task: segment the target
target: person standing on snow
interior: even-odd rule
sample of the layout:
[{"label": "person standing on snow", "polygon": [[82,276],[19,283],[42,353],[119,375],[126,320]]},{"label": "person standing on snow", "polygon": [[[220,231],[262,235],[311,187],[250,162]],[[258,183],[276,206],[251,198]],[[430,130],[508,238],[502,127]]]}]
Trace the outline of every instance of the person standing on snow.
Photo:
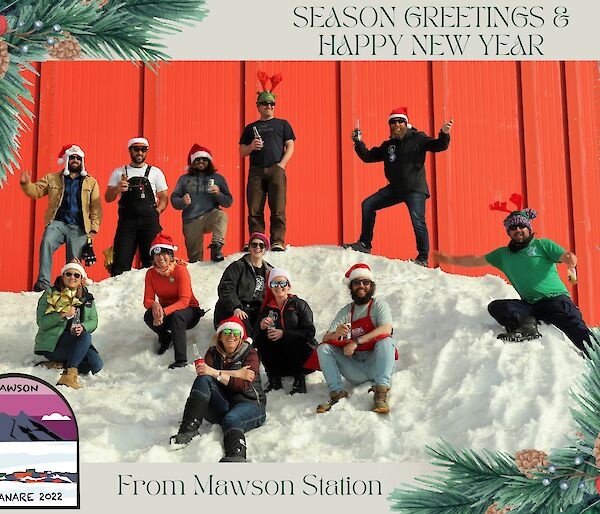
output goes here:
[{"label": "person standing on snow", "polygon": [[446,121],[442,127],[437,139],[428,136],[423,132],[416,130],[409,122],[406,106],[391,110],[388,119],[390,130],[390,138],[379,146],[368,149],[363,141],[361,131],[355,128],[352,136],[355,152],[363,162],[368,163],[384,161],[384,172],[389,184],[367,198],[362,203],[362,225],[359,240],[354,243],[341,245],[342,247],[370,254],[372,249],[373,234],[377,211],[401,203],[405,203],[410,215],[415,235],[418,254],[413,262],[424,267],[428,267],[429,239],[425,216],[426,200],[430,195],[426,179],[425,162],[426,152],[441,152],[448,148],[450,140],[449,134],[453,124],[453,120]]},{"label": "person standing on snow", "polygon": [[556,263],[564,263],[572,271],[578,263],[575,253],[566,250],[552,240],[544,238],[536,238],[531,223],[537,216],[536,210],[526,208],[521,210],[522,200],[521,195],[514,195],[510,198],[517,206],[517,210],[512,212],[506,209],[506,203],[497,203],[490,206],[493,210],[504,210],[511,213],[505,218],[503,223],[510,240],[507,246],[501,247],[485,255],[451,256],[441,252],[434,252],[440,263],[471,267],[491,265],[502,271],[519,294],[521,299],[494,300],[488,306],[489,313],[497,322],[505,327],[506,332],[498,335],[499,340],[520,341],[535,339],[541,337],[536,326],[540,320],[555,326],[565,333],[580,351],[588,355],[583,342],[591,343],[593,335],[584,322],[580,310],[572,301],[567,288],[558,275]]}]

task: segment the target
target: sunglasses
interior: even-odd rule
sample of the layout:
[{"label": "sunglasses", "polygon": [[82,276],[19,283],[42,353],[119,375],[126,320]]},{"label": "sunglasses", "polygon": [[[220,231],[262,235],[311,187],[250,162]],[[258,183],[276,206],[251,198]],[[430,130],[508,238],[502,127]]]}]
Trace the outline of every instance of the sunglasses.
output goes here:
[{"label": "sunglasses", "polygon": [[511,225],[507,228],[511,231],[515,231],[514,230],[527,228],[525,224],[520,223],[518,224]]},{"label": "sunglasses", "polygon": [[210,159],[207,157],[199,157],[194,160],[197,160],[201,162],[209,162]]},{"label": "sunglasses", "polygon": [[81,156],[77,155],[71,155],[69,158],[69,160],[76,160],[81,161],[83,160]]},{"label": "sunglasses", "polygon": [[68,271],[63,274],[68,278],[73,277],[77,279],[79,279],[81,278],[81,274],[80,273],[76,273],[68,272]]},{"label": "sunglasses", "polygon": [[267,107],[265,106],[274,107],[275,105],[275,103],[273,102],[259,102],[259,105],[262,106]]},{"label": "sunglasses", "polygon": [[221,332],[227,336],[231,335],[232,334],[236,337],[240,337],[242,334],[242,332],[238,329],[225,329]]},{"label": "sunglasses", "polygon": [[253,248],[257,248],[264,249],[266,245],[264,243],[260,242],[251,242],[250,245]]},{"label": "sunglasses", "polygon": [[271,281],[269,285],[270,285],[271,288],[275,288],[277,287],[284,288],[288,286],[289,284],[290,283],[286,280],[282,280],[284,281]]},{"label": "sunglasses", "polygon": [[402,118],[396,118],[389,120],[389,122],[387,122],[391,125],[398,124],[406,124],[406,120]]},{"label": "sunglasses", "polygon": [[354,279],[351,281],[351,285],[354,286],[362,285],[369,286],[373,283],[371,280],[367,279]]},{"label": "sunglasses", "polygon": [[142,152],[144,153],[148,151],[148,147],[144,147],[134,146],[129,149],[135,152]]}]

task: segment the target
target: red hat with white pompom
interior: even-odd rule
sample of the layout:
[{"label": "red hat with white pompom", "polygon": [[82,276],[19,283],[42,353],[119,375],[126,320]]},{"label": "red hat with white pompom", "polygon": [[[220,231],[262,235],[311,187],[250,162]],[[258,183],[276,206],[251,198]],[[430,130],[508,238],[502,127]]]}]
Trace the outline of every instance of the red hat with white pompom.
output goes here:
[{"label": "red hat with white pompom", "polygon": [[400,118],[405,120],[406,123],[408,128],[412,128],[412,126],[409,122],[408,113],[407,107],[402,106],[404,107],[399,107],[392,110],[389,115],[388,120],[388,122],[394,119]]},{"label": "red hat with white pompom", "polygon": [[240,318],[236,316],[233,316],[222,321],[217,328],[216,333],[218,336],[225,329],[235,330],[239,330],[241,333],[241,339],[251,344],[252,340],[247,334],[246,329],[244,324]]},{"label": "red hat with white pompom", "polygon": [[164,251],[169,251],[173,253],[178,250],[178,247],[174,245],[173,241],[171,237],[163,233],[159,233],[152,242],[149,252],[151,256],[160,253]]},{"label": "red hat with white pompom", "polygon": [[367,264],[363,263],[358,263],[349,268],[345,275],[343,281],[345,285],[350,285],[351,281],[357,278],[367,279],[373,281],[373,276],[372,272],[370,268]]},{"label": "red hat with white pompom", "polygon": [[195,159],[203,157],[208,158],[211,162],[213,159],[211,151],[207,148],[197,144],[194,144],[189,152],[188,159],[188,164],[192,164]]},{"label": "red hat with white pompom", "polygon": [[85,154],[82,149],[78,146],[74,144],[68,144],[63,147],[59,153],[57,162],[60,166],[64,164],[64,168],[63,173],[65,176],[70,174],[69,167],[69,157],[73,155],[77,155],[81,157],[82,161],[80,175],[82,176],[86,176],[87,172],[85,169]]},{"label": "red hat with white pompom", "polygon": [[87,275],[85,268],[80,264],[78,260],[74,260],[64,265],[61,269],[61,276],[69,269],[78,271],[82,277],[82,283],[87,286],[90,286],[93,282]]}]

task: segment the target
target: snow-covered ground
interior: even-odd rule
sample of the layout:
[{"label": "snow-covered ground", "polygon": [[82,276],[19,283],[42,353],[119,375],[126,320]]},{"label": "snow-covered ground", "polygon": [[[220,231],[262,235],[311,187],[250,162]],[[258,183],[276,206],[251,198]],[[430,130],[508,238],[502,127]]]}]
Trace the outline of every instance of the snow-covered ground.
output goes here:
[{"label": "snow-covered ground", "polygon": [[[343,401],[326,414],[315,414],[316,405],[329,397],[323,376],[319,371],[307,377],[308,394],[290,397],[284,390],[268,394],[267,424],[247,434],[249,458],[255,462],[396,462],[425,460],[424,447],[442,437],[457,446],[495,450],[548,449],[564,445],[563,434],[571,431],[568,392],[585,367],[562,332],[552,326],[541,326],[542,338],[525,344],[504,343],[496,339],[499,328],[485,309],[491,299],[516,297],[515,291],[498,277],[471,278],[418,267],[412,263],[330,247],[304,247],[266,256],[269,263],[289,269],[294,280],[292,292],[308,301],[313,311],[319,340],[339,308],[350,300],[341,278],[350,265],[364,261],[372,267],[377,283],[377,294],[390,304],[395,320],[394,336],[400,356],[393,378],[390,415],[371,414],[372,394],[367,394],[368,383],[354,389],[349,401]],[[200,436],[183,450],[170,452],[167,441],[176,430],[195,374],[192,364],[185,369],[167,370],[174,354],[155,355],[156,336],[144,325],[142,299],[145,270],[138,270],[94,284],[91,289],[96,298],[100,324],[92,339],[106,364],[97,376],[82,377],[82,390],[61,389],[76,413],[79,426],[82,462],[216,462],[222,455],[220,426],[202,425]],[[0,293],[0,373],[17,372],[35,375],[55,384],[58,372],[32,367],[40,359],[31,352],[36,331],[35,309],[40,293]],[[225,267],[242,254],[235,254],[220,263],[199,263],[189,266],[195,294],[203,308],[214,308],[217,284]],[[188,334],[189,358],[194,339],[203,353],[213,333],[212,311]],[[284,378],[284,389],[289,391],[292,382]]]}]

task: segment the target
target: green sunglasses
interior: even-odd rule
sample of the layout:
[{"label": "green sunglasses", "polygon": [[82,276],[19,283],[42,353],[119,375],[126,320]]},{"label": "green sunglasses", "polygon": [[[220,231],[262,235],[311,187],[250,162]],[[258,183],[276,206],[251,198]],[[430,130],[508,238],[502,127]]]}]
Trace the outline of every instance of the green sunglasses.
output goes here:
[{"label": "green sunglasses", "polygon": [[234,336],[239,337],[243,334],[242,333],[240,330],[236,329],[223,329],[223,334],[225,334],[227,336],[231,335],[233,333]]}]

